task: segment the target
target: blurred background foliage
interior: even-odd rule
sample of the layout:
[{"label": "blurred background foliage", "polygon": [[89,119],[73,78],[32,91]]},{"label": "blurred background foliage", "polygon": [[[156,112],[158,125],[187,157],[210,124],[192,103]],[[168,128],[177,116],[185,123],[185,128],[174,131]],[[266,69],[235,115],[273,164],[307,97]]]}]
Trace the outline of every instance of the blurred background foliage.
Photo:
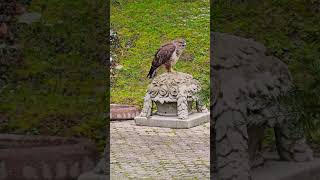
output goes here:
[{"label": "blurred background foliage", "polygon": [[105,12],[109,5],[103,0],[92,1],[88,0],[67,1],[61,0],[21,0],[17,3],[25,4],[26,12],[38,15],[40,19],[28,24],[19,22],[19,17],[15,17],[10,23],[10,27],[14,35],[12,46],[3,46],[4,52],[12,47],[16,47],[14,52],[2,54],[1,59],[2,64],[8,63],[8,68],[2,73],[6,75],[6,81],[1,85],[0,102],[0,115],[2,120],[0,128],[0,133],[55,135],[73,137],[86,137],[94,140],[102,151],[105,143],[106,135],[105,105],[109,103],[106,93],[108,77],[106,65],[107,59],[107,45],[108,25]]},{"label": "blurred background foliage", "polygon": [[[320,20],[320,2],[316,0],[267,0],[223,1],[217,0],[212,3],[211,15],[213,31],[225,32],[248,38],[252,38],[262,43],[269,49],[269,53],[281,59],[288,65],[293,77],[295,87],[290,93],[285,102],[289,105],[292,111],[302,124],[304,128],[309,141],[314,142],[315,145],[320,143]],[[267,139],[271,140],[275,137],[269,131]]]},{"label": "blurred background foliage", "polygon": [[[2,67],[1,65],[0,107],[1,133],[20,133],[83,137],[93,138],[101,149],[105,141],[105,121],[103,114],[105,106],[109,99],[104,94],[108,73],[104,67],[105,62],[110,60],[105,56],[107,38],[105,12],[108,4],[101,0],[94,1],[86,0],[71,1],[55,0],[21,0],[17,2],[26,4],[28,12],[35,12],[41,15],[40,20],[29,25],[17,22],[17,19],[12,22],[13,31],[16,36],[12,47],[1,42],[0,47]],[[209,15],[210,9],[208,0],[191,1],[183,0],[148,1],[134,0],[111,0],[111,27],[118,36],[117,46],[113,47],[114,63],[122,66],[115,68],[111,83],[111,102],[118,103],[141,105],[148,81],[145,77],[154,54],[161,43],[183,36],[187,41],[187,48],[176,68],[179,71],[190,73],[201,82],[204,88],[204,95],[209,101],[209,37]],[[309,141],[320,143],[320,21],[320,3],[316,0],[264,0],[226,1],[214,0],[211,11],[211,20],[213,31],[225,32],[248,38],[253,38],[268,47],[269,53],[283,60],[289,67],[293,76],[295,87],[291,94],[290,105],[304,126]],[[269,139],[274,138],[268,133]]]}]

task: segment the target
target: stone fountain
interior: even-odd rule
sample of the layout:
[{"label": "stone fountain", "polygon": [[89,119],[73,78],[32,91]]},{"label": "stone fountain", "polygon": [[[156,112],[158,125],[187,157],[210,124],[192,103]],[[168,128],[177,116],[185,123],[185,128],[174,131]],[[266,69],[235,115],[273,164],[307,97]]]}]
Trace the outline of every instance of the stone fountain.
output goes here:
[{"label": "stone fountain", "polygon": [[[144,98],[143,108],[139,116],[135,117],[135,121],[136,125],[149,126],[172,128],[190,128],[210,121],[210,114],[208,110],[202,102],[199,96],[201,89],[200,83],[196,80],[190,75],[185,73],[179,72],[174,73],[165,73],[155,77],[149,86],[146,94]],[[156,106],[156,112],[153,112],[153,104],[157,105]]]}]

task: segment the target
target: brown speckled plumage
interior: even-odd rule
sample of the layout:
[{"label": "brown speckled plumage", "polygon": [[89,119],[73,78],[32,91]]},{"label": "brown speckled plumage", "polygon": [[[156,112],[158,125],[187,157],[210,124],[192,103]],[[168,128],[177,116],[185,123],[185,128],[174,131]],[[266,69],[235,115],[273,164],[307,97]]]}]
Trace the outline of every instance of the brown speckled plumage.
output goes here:
[{"label": "brown speckled plumage", "polygon": [[165,44],[160,47],[156,53],[152,62],[152,64],[149,73],[147,77],[152,78],[156,75],[156,72],[159,67],[163,65],[167,70],[168,72],[172,72],[172,66],[175,65],[179,58],[185,48],[186,44],[185,40],[181,39],[176,39],[178,40],[175,40],[170,43]]}]

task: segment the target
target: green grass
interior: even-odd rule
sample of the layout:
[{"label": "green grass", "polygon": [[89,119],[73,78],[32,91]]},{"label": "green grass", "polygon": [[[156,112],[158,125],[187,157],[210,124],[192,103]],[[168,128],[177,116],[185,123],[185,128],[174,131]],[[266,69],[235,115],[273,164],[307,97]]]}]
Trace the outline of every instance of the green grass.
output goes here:
[{"label": "green grass", "polygon": [[21,47],[22,61],[21,65],[16,65],[12,71],[8,86],[3,91],[1,94],[0,112],[5,113],[9,118],[8,123],[0,128],[1,132],[9,133],[30,134],[53,135],[73,137],[86,137],[96,141],[100,149],[103,149],[107,135],[105,130],[106,126],[106,122],[103,118],[103,112],[107,103],[105,95],[108,76],[100,57],[106,50],[106,39],[104,38],[107,33],[105,19],[105,12],[106,6],[104,1],[99,1],[81,0],[75,1],[53,0],[33,0],[28,8],[28,12],[39,12],[42,16],[40,21],[29,25],[14,23],[16,29],[17,42]]},{"label": "green grass", "polygon": [[[202,84],[204,100],[208,103],[209,99],[210,50],[210,9],[209,0],[199,1],[166,0],[162,1],[155,1],[151,0],[143,1],[141,0],[127,1],[122,0],[112,4],[111,11],[111,28],[116,31],[120,39],[121,49],[114,52],[117,56],[117,62],[124,67],[116,72],[116,76],[112,82],[111,93],[111,103],[117,103],[130,104],[142,106],[143,102],[143,98],[146,92],[147,86],[151,81],[146,78],[154,55],[161,44],[179,38],[186,38],[187,44],[185,54],[194,56],[194,61],[189,61],[179,60],[176,66],[176,70],[190,74]],[[162,68],[158,75],[165,72]]]}]

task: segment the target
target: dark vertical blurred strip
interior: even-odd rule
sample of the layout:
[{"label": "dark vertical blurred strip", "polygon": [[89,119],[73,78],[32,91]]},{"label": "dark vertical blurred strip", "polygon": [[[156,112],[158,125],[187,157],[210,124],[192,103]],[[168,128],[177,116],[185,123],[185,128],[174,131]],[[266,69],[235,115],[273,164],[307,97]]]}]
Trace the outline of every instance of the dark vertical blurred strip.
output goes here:
[{"label": "dark vertical blurred strip", "polygon": [[107,0],[106,12],[107,34],[107,40],[106,38],[107,45],[107,49],[106,53],[107,53],[106,57],[107,57],[106,65],[107,77],[106,76],[107,82],[106,101],[106,120],[107,132],[106,146],[104,154],[106,158],[107,174],[108,179],[110,179],[110,4],[111,4],[109,0]]},{"label": "dark vertical blurred strip", "polygon": [[215,139],[216,135],[215,128],[215,123],[213,117],[213,111],[214,111],[213,107],[215,99],[214,94],[215,96],[214,88],[215,90],[214,85],[215,85],[214,80],[213,64],[214,58],[213,60],[214,47],[213,43],[214,41],[213,37],[214,38],[213,34],[214,30],[213,13],[214,0],[210,0],[210,179],[215,179],[213,176],[214,171],[216,163],[215,151]]}]

